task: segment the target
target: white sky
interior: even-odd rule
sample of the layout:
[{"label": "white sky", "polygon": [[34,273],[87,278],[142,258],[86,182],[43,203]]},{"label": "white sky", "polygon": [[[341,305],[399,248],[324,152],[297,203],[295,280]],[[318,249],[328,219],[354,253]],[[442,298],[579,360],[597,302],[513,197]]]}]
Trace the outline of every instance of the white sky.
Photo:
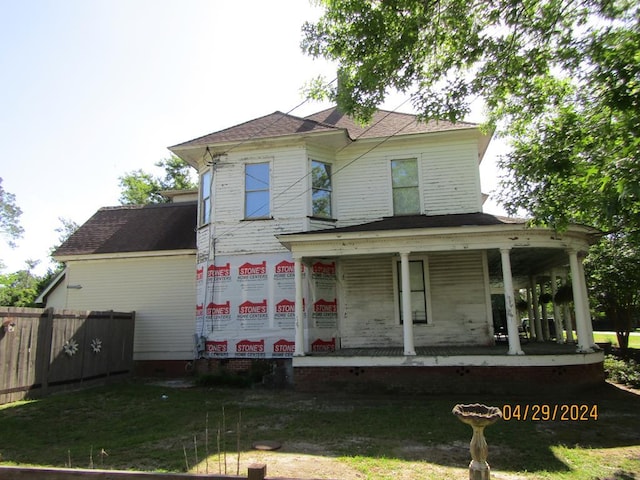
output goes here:
[{"label": "white sky", "polygon": [[[0,161],[0,175],[5,190],[16,195],[16,202],[23,212],[20,221],[26,232],[14,250],[0,239],[0,258],[6,266],[3,274],[24,268],[26,259],[41,260],[37,273],[45,272],[50,248],[58,241],[59,216],[83,224],[100,207],[118,205],[119,194],[118,177],[135,169],[161,174],[152,164],[171,155],[167,147],[279,110],[287,112],[303,101],[300,90],[304,82],[321,73],[332,79],[336,68],[328,63],[306,57],[299,48],[302,22],[318,18],[320,11],[303,0],[0,0],[0,142],[3,150]],[[496,184],[495,147],[489,150],[482,167],[482,189],[489,194]],[[328,106],[310,102],[292,112],[303,117]],[[382,107],[392,110],[403,101],[397,97]],[[501,214],[501,210],[488,201],[484,211]],[[400,110],[411,112],[409,102]]]}]

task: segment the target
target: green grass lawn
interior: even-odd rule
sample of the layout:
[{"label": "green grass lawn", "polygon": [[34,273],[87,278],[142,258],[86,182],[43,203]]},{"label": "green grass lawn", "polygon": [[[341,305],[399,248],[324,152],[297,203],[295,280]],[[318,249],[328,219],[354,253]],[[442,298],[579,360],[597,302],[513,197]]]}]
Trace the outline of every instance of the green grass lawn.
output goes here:
[{"label": "green grass lawn", "polygon": [[[615,333],[594,332],[594,339],[597,343],[601,343],[610,342],[614,346],[618,346],[618,342]],[[629,336],[629,348],[640,349],[640,334],[633,334]]]},{"label": "green grass lawn", "polygon": [[[511,405],[586,404],[597,407],[597,418],[561,421],[502,420],[486,429],[493,479],[633,479],[640,470],[640,396],[608,386],[568,398],[554,396],[518,397],[391,395],[304,394],[291,391],[218,388],[170,388],[134,382],[51,396],[45,399],[0,406],[0,463],[104,468],[184,472],[223,473],[225,457],[229,474],[235,474],[239,460],[242,474],[250,462],[265,461],[269,476],[382,480],[445,479],[468,479],[470,429],[450,413],[456,403],[480,402],[495,406]],[[272,452],[257,452],[250,447],[256,440],[281,442],[282,449]]]}]

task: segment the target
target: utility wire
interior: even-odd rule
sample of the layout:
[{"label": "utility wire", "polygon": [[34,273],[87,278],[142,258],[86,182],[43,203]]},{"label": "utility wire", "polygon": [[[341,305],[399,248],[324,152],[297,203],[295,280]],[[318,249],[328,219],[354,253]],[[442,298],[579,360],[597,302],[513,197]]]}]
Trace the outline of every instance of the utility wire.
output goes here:
[{"label": "utility wire", "polygon": [[[411,121],[402,126],[366,151],[353,159],[331,174],[332,183],[335,176],[346,168],[388,141],[410,125],[416,121],[413,117]],[[392,110],[388,112],[376,122],[370,125],[353,140],[356,141],[377,125],[383,121],[390,115],[394,113],[411,99],[408,98]],[[308,177],[312,173],[306,173],[273,197],[273,202],[296,185]],[[248,221],[231,227],[223,231],[216,235],[217,239],[235,232],[248,225]],[[283,207],[309,192],[313,187],[308,188],[284,203],[277,206]],[[336,155],[351,145],[351,142],[337,150]],[[249,213],[249,215],[261,210],[266,205],[261,205],[260,207]]]}]

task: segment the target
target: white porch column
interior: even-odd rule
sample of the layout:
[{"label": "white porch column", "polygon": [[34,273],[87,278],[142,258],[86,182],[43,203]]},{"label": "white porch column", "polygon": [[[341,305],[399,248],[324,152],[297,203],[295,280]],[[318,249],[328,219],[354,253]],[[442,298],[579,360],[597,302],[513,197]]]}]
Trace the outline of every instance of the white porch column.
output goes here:
[{"label": "white porch column", "polygon": [[503,275],[505,306],[507,322],[507,328],[509,349],[508,354],[513,355],[525,355],[521,348],[517,323],[517,319],[512,275],[510,259],[510,249],[506,248],[500,248]]},{"label": "white porch column", "polygon": [[[545,341],[550,340],[550,331],[548,319],[547,308],[547,303],[542,302],[540,306],[540,318],[543,335]],[[545,294],[545,288],[544,279],[542,279],[539,284],[539,295],[541,296]]]},{"label": "white porch column", "polygon": [[[575,343],[574,332],[573,334],[574,327],[571,316],[570,309],[568,303],[563,305],[563,316],[566,332],[567,330],[567,343]],[[562,275],[562,284],[565,285],[567,284],[567,272],[565,271]]]},{"label": "white porch column", "polygon": [[556,271],[552,268],[551,275],[551,283],[552,297],[555,327],[556,331],[556,342],[560,344],[564,343],[564,339],[563,326],[561,319],[561,313],[559,305],[556,303],[555,298],[558,289],[557,286],[557,276]]},{"label": "white porch column", "polygon": [[532,294],[533,318],[531,323],[535,326],[536,336],[536,342],[543,342],[544,340],[542,325],[540,318],[540,311],[538,298],[539,298],[537,285],[535,277],[530,277],[530,286]]},{"label": "white porch column", "polygon": [[592,341],[588,341],[588,332],[585,315],[582,283],[580,279],[580,275],[581,271],[579,265],[579,261],[575,250],[568,250],[572,281],[572,287],[576,321],[577,343],[577,352],[581,353],[590,351]]},{"label": "white porch column", "polygon": [[402,296],[403,330],[404,355],[416,355],[414,343],[413,320],[411,313],[411,292],[410,277],[409,256],[409,252],[400,252],[401,262]]},{"label": "white porch column", "polygon": [[295,299],[295,345],[294,356],[304,356],[305,354],[304,314],[303,301],[303,287],[302,260],[298,257],[294,257]]},{"label": "white porch column", "polygon": [[528,325],[530,338],[534,341],[537,337],[537,334],[533,306],[533,298],[531,286],[529,285],[526,289],[526,299],[528,306]]},{"label": "white porch column", "polygon": [[586,326],[587,342],[590,348],[594,350],[600,350],[600,347],[595,343],[593,335],[593,327],[590,312],[588,292],[586,284],[586,277],[584,271],[583,259],[578,256],[578,268],[580,272],[580,276],[579,277],[583,294],[583,303],[582,305],[584,312]]}]

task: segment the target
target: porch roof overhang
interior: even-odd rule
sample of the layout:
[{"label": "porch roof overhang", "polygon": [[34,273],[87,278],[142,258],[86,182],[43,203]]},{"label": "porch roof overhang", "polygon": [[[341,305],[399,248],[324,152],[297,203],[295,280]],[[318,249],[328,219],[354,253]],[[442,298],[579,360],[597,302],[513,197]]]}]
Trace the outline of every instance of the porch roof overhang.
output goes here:
[{"label": "porch roof overhang", "polygon": [[402,252],[419,253],[482,250],[490,251],[489,260],[490,273],[499,274],[500,262],[499,249],[510,249],[512,253],[512,268],[515,276],[526,276],[547,270],[552,267],[566,264],[568,250],[586,252],[591,244],[598,238],[600,232],[592,228],[573,224],[561,232],[547,228],[530,226],[526,220],[500,217],[483,213],[434,215],[417,215],[398,217],[387,217],[374,222],[333,229],[278,235],[278,240],[291,251],[294,258],[314,258],[365,255],[397,254]]}]

